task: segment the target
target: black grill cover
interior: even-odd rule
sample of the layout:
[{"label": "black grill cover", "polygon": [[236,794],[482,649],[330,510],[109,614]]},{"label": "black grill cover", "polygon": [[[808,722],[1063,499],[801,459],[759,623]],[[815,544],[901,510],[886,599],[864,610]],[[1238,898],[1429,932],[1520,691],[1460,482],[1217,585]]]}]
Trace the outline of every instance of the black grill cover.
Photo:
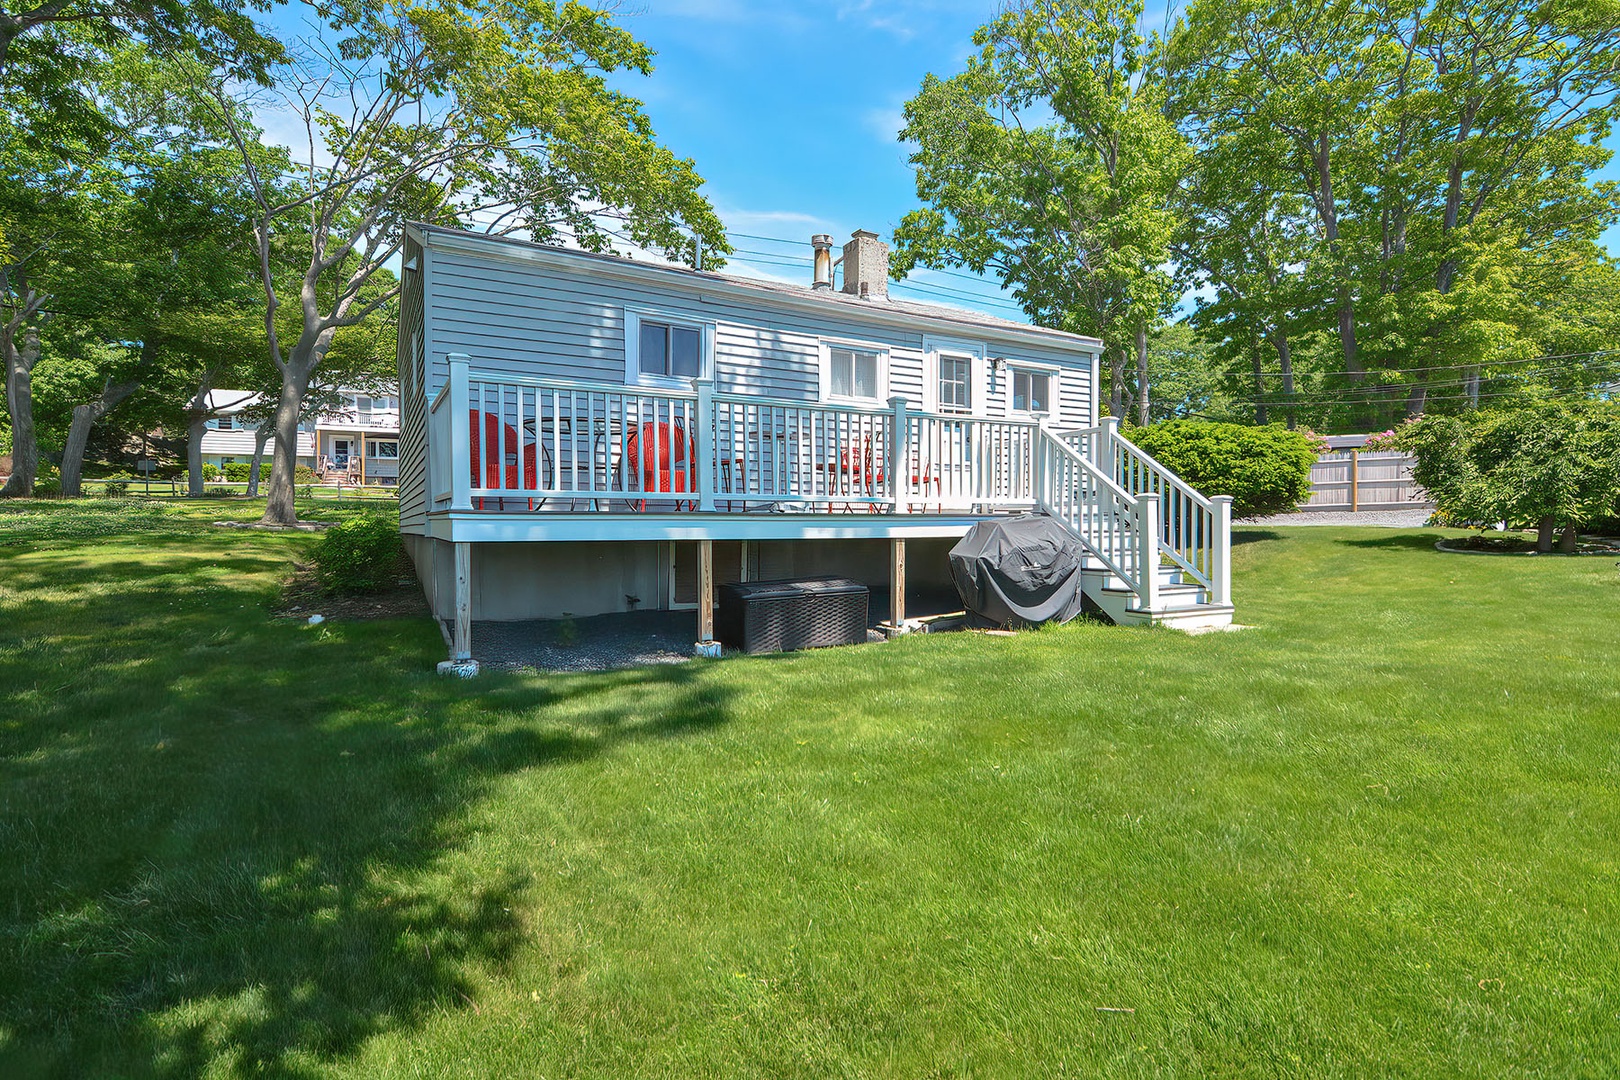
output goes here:
[{"label": "black grill cover", "polygon": [[1054,520],[1043,515],[1029,514],[977,522],[949,554],[952,575],[966,610],[986,622],[997,625],[1037,624],[1049,621],[1067,622],[1081,612],[1083,603],[1081,567],[1082,551],[1079,541]]}]

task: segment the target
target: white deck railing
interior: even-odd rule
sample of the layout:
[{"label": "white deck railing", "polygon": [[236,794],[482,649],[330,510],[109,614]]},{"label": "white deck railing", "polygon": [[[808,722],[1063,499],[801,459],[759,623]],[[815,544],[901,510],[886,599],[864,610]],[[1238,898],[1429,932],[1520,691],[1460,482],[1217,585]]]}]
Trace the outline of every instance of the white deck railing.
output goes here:
[{"label": "white deck railing", "polygon": [[1156,523],[1161,555],[1182,570],[1183,577],[1207,589],[1215,603],[1230,603],[1230,550],[1231,496],[1205,497],[1118,432],[1118,419],[1107,418],[1096,427],[1058,433],[1061,440],[1078,454],[1096,463],[1117,487],[1132,497],[1155,496],[1161,509]]},{"label": "white deck railing", "polygon": [[896,397],[885,410],[717,393],[707,384],[676,390],[487,373],[452,355],[449,377],[429,409],[430,474],[434,509],[692,510],[730,512],[787,508],[924,512],[1027,509],[1034,506],[1034,460],[1038,423],[917,413]]},{"label": "white deck railing", "polygon": [[1038,422],[912,412],[901,397],[878,409],[717,393],[705,382],[683,391],[474,371],[465,355],[451,355],[447,382],[430,403],[428,419],[429,486],[434,509],[742,512],[784,508],[983,513],[1040,508],[1069,526],[1102,565],[1136,593],[1144,610],[1158,610],[1159,566],[1167,560],[1218,603],[1230,603],[1230,498],[1202,496],[1118,433],[1116,420],[1078,431],[1052,432]]}]

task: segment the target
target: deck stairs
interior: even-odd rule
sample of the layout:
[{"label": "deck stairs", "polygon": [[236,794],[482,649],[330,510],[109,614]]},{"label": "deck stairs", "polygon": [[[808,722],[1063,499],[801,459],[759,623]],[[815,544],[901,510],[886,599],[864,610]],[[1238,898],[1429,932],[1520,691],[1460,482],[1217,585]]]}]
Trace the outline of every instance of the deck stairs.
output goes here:
[{"label": "deck stairs", "polygon": [[1078,539],[1084,548],[1082,589],[1093,606],[1117,624],[1155,624],[1190,630],[1226,627],[1233,623],[1230,583],[1230,497],[1202,495],[1118,432],[1116,420],[1109,419],[1097,427],[1070,431],[1044,430],[1038,446],[1037,505]]}]

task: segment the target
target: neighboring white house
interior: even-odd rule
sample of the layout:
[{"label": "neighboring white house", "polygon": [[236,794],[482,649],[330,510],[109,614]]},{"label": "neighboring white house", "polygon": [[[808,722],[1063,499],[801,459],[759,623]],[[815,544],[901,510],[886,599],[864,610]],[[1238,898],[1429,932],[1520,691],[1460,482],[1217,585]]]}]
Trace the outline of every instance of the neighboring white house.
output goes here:
[{"label": "neighboring white house", "polygon": [[[307,420],[299,429],[298,461],[329,477],[341,475],[359,482],[390,485],[397,482],[399,450],[399,398],[393,394],[379,395],[348,388],[338,390],[340,406]],[[261,400],[258,395],[246,391],[218,390],[211,392],[208,407],[218,415],[208,421],[202,443],[203,463],[219,465],[252,461],[257,425],[248,422],[239,415]],[[273,436],[267,443],[267,456],[275,445]]]},{"label": "neighboring white house", "polygon": [[400,526],[436,614],[455,621],[457,656],[469,654],[471,622],[697,606],[703,623],[715,582],[837,572],[889,590],[891,614],[903,618],[907,587],[949,586],[946,552],[975,522],[988,515],[1040,510],[1056,518],[1084,544],[1087,595],[1117,622],[1230,623],[1229,499],[1203,497],[1145,456],[1098,413],[1098,339],[887,296],[888,246],[860,231],[843,247],[841,288],[835,284],[831,238],[817,235],[804,286],[766,282],[417,224],[406,231],[400,335]]}]

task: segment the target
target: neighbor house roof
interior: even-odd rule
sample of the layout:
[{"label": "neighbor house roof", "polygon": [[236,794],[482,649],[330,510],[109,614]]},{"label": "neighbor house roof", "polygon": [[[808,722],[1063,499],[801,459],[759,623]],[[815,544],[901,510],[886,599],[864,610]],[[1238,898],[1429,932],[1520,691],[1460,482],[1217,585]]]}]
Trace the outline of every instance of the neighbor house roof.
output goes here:
[{"label": "neighbor house roof", "polygon": [[799,285],[585,251],[521,239],[416,223],[408,229],[423,245],[453,247],[469,251],[494,245],[504,254],[533,258],[541,262],[568,263],[597,272],[675,284],[767,295],[794,306],[837,305],[852,315],[938,324],[943,327],[968,327],[994,331],[1000,336],[1037,340],[1045,344],[1089,353],[1100,349],[1103,342],[1096,338],[1007,319],[964,308],[909,300],[862,298],[833,289],[813,289],[807,285]]}]

